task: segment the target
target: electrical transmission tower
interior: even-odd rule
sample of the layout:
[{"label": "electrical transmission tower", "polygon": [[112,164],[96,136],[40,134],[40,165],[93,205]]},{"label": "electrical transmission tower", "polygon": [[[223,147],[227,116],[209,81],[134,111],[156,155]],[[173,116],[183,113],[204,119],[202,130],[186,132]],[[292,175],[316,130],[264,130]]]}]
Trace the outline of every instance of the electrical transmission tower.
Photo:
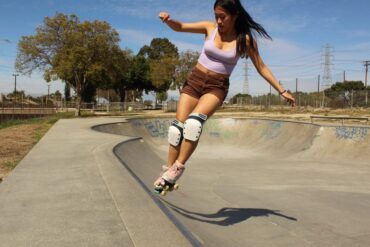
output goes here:
[{"label": "electrical transmission tower", "polygon": [[323,88],[327,88],[330,87],[333,82],[332,79],[332,60],[333,56],[332,53],[332,49],[330,45],[328,43],[325,47],[324,52],[324,67],[323,84]]},{"label": "electrical transmission tower", "polygon": [[244,64],[245,65],[244,70],[244,76],[243,89],[242,93],[245,94],[250,94],[249,87],[249,74],[248,61],[245,61]]}]

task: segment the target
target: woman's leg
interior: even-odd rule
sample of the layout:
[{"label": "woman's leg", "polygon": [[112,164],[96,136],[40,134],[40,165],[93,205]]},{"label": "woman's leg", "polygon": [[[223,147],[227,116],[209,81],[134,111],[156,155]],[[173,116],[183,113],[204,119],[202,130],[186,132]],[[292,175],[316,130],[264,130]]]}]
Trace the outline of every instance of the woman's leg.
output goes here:
[{"label": "woman's leg", "polygon": [[[207,93],[200,98],[198,103],[192,112],[206,115],[209,119],[213,114],[222,103],[222,102],[218,97],[213,94]],[[184,139],[180,147],[180,151],[178,155],[177,159],[181,164],[185,164],[185,162],[189,159],[191,155],[194,151],[198,143],[198,141],[192,141]]]},{"label": "woman's leg", "polygon": [[[196,98],[184,93],[180,94],[180,98],[176,113],[176,119],[181,122],[184,123],[190,113],[191,113],[198,103],[199,99]],[[177,146],[169,145],[168,157],[167,166],[169,167],[173,165],[176,160],[180,151],[181,144]]]}]

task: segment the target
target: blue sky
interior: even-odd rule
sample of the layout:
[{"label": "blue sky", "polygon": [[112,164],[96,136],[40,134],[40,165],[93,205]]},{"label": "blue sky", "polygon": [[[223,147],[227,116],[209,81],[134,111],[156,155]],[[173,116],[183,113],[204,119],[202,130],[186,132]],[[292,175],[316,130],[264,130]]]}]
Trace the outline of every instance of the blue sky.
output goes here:
[{"label": "blue sky", "polygon": [[[332,72],[334,81],[341,80],[344,69],[348,80],[364,80],[364,67],[361,61],[370,60],[370,0],[242,0],[243,5],[255,20],[263,25],[274,41],[258,40],[261,56],[277,78],[288,89],[295,90],[295,78],[299,78],[299,89],[305,91],[315,91],[317,87],[316,79],[319,74],[323,74],[324,46],[330,43],[332,54]],[[157,16],[160,11],[168,11],[173,19],[186,22],[205,20],[213,20],[213,1],[185,0],[73,0],[34,0],[30,1],[20,0],[0,0],[0,92],[7,93],[13,91],[13,83],[14,63],[17,51],[17,44],[21,36],[34,34],[37,26],[41,24],[45,16],[54,16],[57,11],[68,14],[77,14],[81,20],[103,20],[109,22],[120,34],[121,40],[120,44],[122,48],[130,48],[135,54],[144,44],[149,44],[152,39],[158,37],[166,37],[178,47],[180,51],[191,50],[201,50],[204,36],[195,34],[176,33],[160,22]],[[18,76],[18,89],[22,89],[31,94],[47,94],[47,86],[40,73],[35,71],[31,77],[25,76]],[[249,60],[249,93],[256,94],[269,92],[269,86],[256,72]],[[243,87],[245,60],[240,60],[231,78],[230,96],[241,91]],[[59,90],[63,91],[64,85],[59,81],[51,83],[51,91]],[[171,93],[170,96],[176,97],[176,93]]]}]

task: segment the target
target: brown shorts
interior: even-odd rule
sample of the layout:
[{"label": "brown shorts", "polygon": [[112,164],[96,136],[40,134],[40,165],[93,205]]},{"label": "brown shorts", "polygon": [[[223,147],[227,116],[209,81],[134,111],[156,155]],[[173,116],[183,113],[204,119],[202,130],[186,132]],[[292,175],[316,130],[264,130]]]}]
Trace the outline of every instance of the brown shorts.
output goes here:
[{"label": "brown shorts", "polygon": [[223,102],[227,95],[229,88],[229,78],[224,78],[220,76],[214,75],[210,75],[202,71],[195,67],[190,74],[187,79],[180,93],[184,93],[199,99],[203,95],[209,93],[213,94],[219,98]]}]

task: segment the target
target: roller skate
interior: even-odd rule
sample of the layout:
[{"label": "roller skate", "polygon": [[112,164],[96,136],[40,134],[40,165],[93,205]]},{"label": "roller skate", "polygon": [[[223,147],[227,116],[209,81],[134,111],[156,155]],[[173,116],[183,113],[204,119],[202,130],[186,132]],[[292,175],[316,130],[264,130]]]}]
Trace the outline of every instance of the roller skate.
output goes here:
[{"label": "roller skate", "polygon": [[156,180],[154,184],[155,188],[154,189],[154,193],[159,194],[163,196],[165,196],[169,190],[170,191],[176,190],[179,188],[179,184],[175,182],[180,178],[182,174],[185,169],[184,165],[177,161],[169,168],[167,166],[167,170],[165,170],[161,176]]}]

